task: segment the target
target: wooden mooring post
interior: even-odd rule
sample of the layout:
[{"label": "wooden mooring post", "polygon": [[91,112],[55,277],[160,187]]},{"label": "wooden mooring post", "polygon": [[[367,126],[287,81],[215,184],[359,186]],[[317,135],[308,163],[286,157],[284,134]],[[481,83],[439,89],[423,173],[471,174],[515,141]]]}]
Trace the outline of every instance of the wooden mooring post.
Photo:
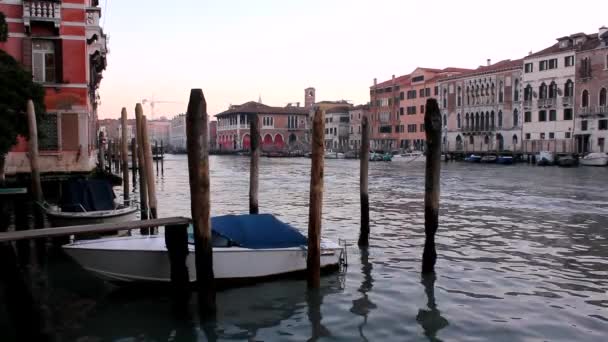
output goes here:
[{"label": "wooden mooring post", "polygon": [[127,124],[127,111],[125,107],[123,107],[121,113],[121,137],[122,135],[121,142],[122,171],[123,185],[123,196],[124,204],[127,205],[129,204],[129,195],[130,191],[128,165],[128,157]]},{"label": "wooden mooring post", "polygon": [[[132,178],[133,183],[134,187],[136,183],[137,171],[137,147],[136,138],[132,138],[131,141],[131,162],[132,168],[131,166],[132,174]],[[137,131],[137,126],[136,129]]]},{"label": "wooden mooring post", "polygon": [[321,227],[323,188],[324,156],[324,111],[317,107],[314,114],[312,133],[312,144],[311,148],[312,152],[310,189],[309,210],[308,240],[307,259],[307,283],[309,288],[320,288],[320,243]]},{"label": "wooden mooring post", "polygon": [[202,89],[191,89],[186,118],[187,149],[191,200],[191,210],[194,228],[195,248],[195,258],[199,304],[200,312],[205,315],[214,313],[216,309],[215,294],[215,282],[213,268],[213,258],[211,242],[210,197],[209,165],[208,156],[208,123],[206,103]]},{"label": "wooden mooring post", "polygon": [[[149,218],[153,219],[157,218],[157,204],[155,179],[153,167],[153,160],[151,146],[149,140],[147,124],[147,119],[145,115],[142,118],[142,129],[143,135],[142,140],[145,164],[146,172],[145,172],[147,187],[148,194],[148,198]],[[155,234],[157,229],[152,229],[150,234]]]},{"label": "wooden mooring post", "polygon": [[40,178],[38,141],[37,124],[33,100],[27,100],[27,114],[28,130],[29,134],[28,143],[29,155],[31,170],[32,194],[35,201],[40,202],[43,200],[43,195]]},{"label": "wooden mooring post", "polygon": [[[143,110],[141,104],[138,103],[135,108],[136,119],[137,143],[137,150],[139,178],[140,208],[140,220],[148,220],[148,201],[147,196],[146,171],[144,158],[143,141]],[[139,232],[143,235],[149,235],[149,228],[142,228]]]},{"label": "wooden mooring post", "polygon": [[424,120],[427,147],[425,177],[425,241],[422,262],[422,273],[427,274],[434,273],[434,269],[437,257],[435,242],[435,235],[438,228],[440,188],[441,148],[441,113],[436,99],[428,99],[426,103],[426,110]]},{"label": "wooden mooring post", "polygon": [[360,233],[358,243],[359,247],[365,247],[369,246],[369,236],[370,232],[369,221],[369,207],[368,184],[368,177],[369,155],[370,144],[369,137],[370,132],[368,119],[365,115],[362,119],[362,123],[361,127],[362,133],[360,160],[360,190],[361,212],[361,222]]},{"label": "wooden mooring post", "polygon": [[249,214],[258,214],[259,212],[258,196],[259,180],[259,166],[260,144],[259,145],[260,135],[259,119],[257,114],[250,114],[250,143],[251,147],[250,176],[249,201]]}]

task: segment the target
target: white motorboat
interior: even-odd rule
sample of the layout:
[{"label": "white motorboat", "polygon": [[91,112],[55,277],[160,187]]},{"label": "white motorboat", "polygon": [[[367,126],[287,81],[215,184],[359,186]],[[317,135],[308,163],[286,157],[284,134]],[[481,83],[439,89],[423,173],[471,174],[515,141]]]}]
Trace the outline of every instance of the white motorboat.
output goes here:
[{"label": "white motorboat", "polygon": [[549,166],[554,165],[555,160],[554,155],[554,153],[549,151],[540,151],[538,155],[536,157],[536,164],[539,166]]},{"label": "white motorboat", "polygon": [[345,159],[345,154],[340,152],[330,151],[325,151],[325,159]]},{"label": "white motorboat", "polygon": [[418,162],[425,162],[426,160],[425,156],[422,152],[418,151],[413,151],[415,152],[407,152],[400,154],[400,159],[399,157],[398,161],[411,162],[417,161]]},{"label": "white motorboat", "polygon": [[109,210],[75,212],[63,212],[58,206],[50,205],[47,203],[43,203],[42,206],[52,227],[60,227],[78,225],[85,225],[103,223],[114,223],[131,221],[136,219],[138,209],[135,207],[118,205],[115,209]]},{"label": "white motorboat", "polygon": [[581,165],[590,166],[604,166],[608,165],[608,154],[604,153],[589,153],[581,159],[579,161]]},{"label": "white motorboat", "polygon": [[[213,236],[213,265],[215,278],[224,281],[251,279],[259,279],[298,272],[306,270],[307,238],[292,227],[276,219],[273,215],[262,214],[260,215],[226,215],[212,218]],[[170,264],[163,233],[162,235],[117,237],[94,240],[79,241],[63,246],[64,250],[85,269],[103,278],[114,281],[130,282],[137,281],[170,282]],[[343,256],[343,247],[329,240],[321,239],[321,268],[326,269],[337,269]],[[190,281],[196,281],[194,246],[191,241],[186,262],[189,272]]]}]

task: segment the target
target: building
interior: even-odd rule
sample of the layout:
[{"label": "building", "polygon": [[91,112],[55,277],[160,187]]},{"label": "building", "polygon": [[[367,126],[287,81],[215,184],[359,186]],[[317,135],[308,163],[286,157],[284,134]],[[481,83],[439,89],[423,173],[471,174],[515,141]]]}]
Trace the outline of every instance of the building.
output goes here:
[{"label": "building", "polygon": [[324,136],[325,148],[328,149],[343,151],[347,149],[349,144],[350,122],[349,110],[353,107],[349,105],[347,106],[338,106],[330,108],[325,111],[325,134]]},{"label": "building", "polygon": [[350,126],[349,139],[349,149],[359,149],[361,145],[362,133],[362,119],[369,116],[369,105],[359,105],[354,107],[349,110],[350,121],[349,126]]},{"label": "building", "polygon": [[[98,89],[106,63],[106,36],[100,27],[99,22],[101,11],[98,0],[46,1],[30,1],[0,1],[0,11],[6,15],[8,27],[8,40],[4,43],[0,43],[0,47],[20,62],[24,67],[32,72],[35,81],[41,83],[45,90],[45,105],[48,113],[43,113],[39,125],[41,136],[39,143],[40,156],[39,160],[41,172],[67,173],[72,172],[90,172],[96,165],[97,154],[96,147]],[[18,143],[9,153],[6,160],[6,174],[29,173],[30,169],[26,141],[20,139]]]},{"label": "building", "polygon": [[486,66],[481,66],[476,69],[441,79],[438,84],[440,95],[438,100],[442,115],[443,128],[442,133],[442,147],[444,151],[455,152],[517,151],[521,149],[521,109],[522,59],[516,60],[506,60],[491,64],[489,59]]},{"label": "building", "polygon": [[[97,136],[102,132],[105,139],[110,140],[117,141],[122,138],[122,125],[120,119],[99,119],[98,122],[98,129]],[[127,119],[127,138],[130,142],[132,138],[136,138],[136,124],[135,119]]]},{"label": "building", "polygon": [[608,28],[602,26],[597,34],[580,36],[581,44],[576,53],[575,96],[575,148],[577,153],[598,152],[607,152],[606,141],[608,137],[608,112],[607,101],[608,79]]},{"label": "building", "polygon": [[534,153],[545,150],[561,153],[574,151],[573,140],[574,124],[575,51],[588,37],[584,34],[576,34],[556,39],[557,43],[536,53],[530,54],[524,58],[522,84],[524,97],[523,102],[523,153]]},{"label": "building", "polygon": [[399,93],[400,89],[405,83],[409,81],[409,75],[401,76],[397,78],[393,74],[391,80],[379,83],[374,78],[374,84],[370,89],[370,149],[390,150],[399,147]]},{"label": "building", "polygon": [[147,121],[148,136],[151,146],[154,146],[155,144],[162,145],[166,148],[169,143],[170,145],[170,140],[171,122],[166,117],[162,117],[158,120],[151,120]]},{"label": "building", "polygon": [[209,121],[209,149],[212,150],[216,150],[218,149],[217,142],[217,121]]},{"label": "building", "polygon": [[186,134],[186,118],[185,114],[179,114],[171,119],[170,122],[169,140],[171,148],[176,152],[186,152],[187,147]]},{"label": "building", "polygon": [[227,110],[216,115],[217,121],[217,148],[221,151],[229,151],[248,150],[250,146],[250,135],[249,124],[251,115],[257,114],[260,125],[261,141],[261,148],[265,151],[284,151],[292,149],[302,149],[308,127],[307,120],[309,113],[309,109],[303,107],[290,105],[283,107],[276,107],[268,106],[258,102],[251,101],[240,105],[233,105]]}]

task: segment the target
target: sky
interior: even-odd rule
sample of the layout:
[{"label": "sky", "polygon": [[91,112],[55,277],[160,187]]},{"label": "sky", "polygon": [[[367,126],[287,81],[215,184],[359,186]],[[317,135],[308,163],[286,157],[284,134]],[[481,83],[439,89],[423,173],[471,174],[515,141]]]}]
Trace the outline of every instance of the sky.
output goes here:
[{"label": "sky", "polygon": [[[417,67],[443,68],[448,66],[470,68],[485,64],[488,58],[495,62],[505,59],[516,59],[554,44],[558,37],[580,32],[596,33],[602,25],[608,26],[608,0],[577,1],[547,0],[477,1],[432,0],[418,1],[396,0],[219,0],[215,1],[201,0],[146,1],[140,0],[101,0],[102,25],[109,38],[108,66],[104,73],[100,88],[101,103],[99,118],[118,118],[122,107],[126,107],[131,117],[136,103],[146,99],[156,100],[153,118],[168,117],[185,112],[191,88],[203,88],[210,116],[228,109],[228,105],[261,99],[264,104],[278,106],[304,101],[304,89],[311,86],[316,88],[316,100],[347,100],[355,104],[367,103],[374,77],[381,81],[412,72]],[[149,119],[152,115],[149,105],[145,105],[144,110]]]}]

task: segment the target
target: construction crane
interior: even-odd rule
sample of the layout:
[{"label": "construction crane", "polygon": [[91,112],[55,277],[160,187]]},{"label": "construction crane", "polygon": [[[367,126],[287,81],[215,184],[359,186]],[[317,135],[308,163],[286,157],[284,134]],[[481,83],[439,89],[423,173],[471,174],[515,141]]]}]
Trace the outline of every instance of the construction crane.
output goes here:
[{"label": "construction crane", "polygon": [[151,119],[154,119],[154,115],[155,115],[154,109],[156,104],[166,103],[179,104],[184,104],[183,102],[173,101],[159,101],[155,100],[153,97],[149,99],[144,99],[141,101],[142,105],[144,105],[148,103],[150,105],[151,115]]}]

